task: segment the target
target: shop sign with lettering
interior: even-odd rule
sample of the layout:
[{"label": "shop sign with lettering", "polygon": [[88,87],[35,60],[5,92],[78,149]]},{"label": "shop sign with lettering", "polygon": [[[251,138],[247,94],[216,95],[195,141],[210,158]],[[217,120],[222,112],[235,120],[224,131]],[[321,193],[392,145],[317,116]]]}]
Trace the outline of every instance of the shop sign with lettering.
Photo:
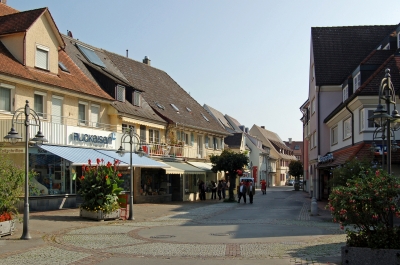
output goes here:
[{"label": "shop sign with lettering", "polygon": [[326,155],[321,157],[322,156],[318,156],[318,162],[321,163],[327,162],[332,160],[334,159],[333,154],[334,153],[330,153]]},{"label": "shop sign with lettering", "polygon": [[73,137],[73,141],[80,142],[88,143],[101,144],[112,144],[112,141],[116,139],[115,137],[115,133],[112,133],[108,136],[101,136],[74,132],[72,135]]}]

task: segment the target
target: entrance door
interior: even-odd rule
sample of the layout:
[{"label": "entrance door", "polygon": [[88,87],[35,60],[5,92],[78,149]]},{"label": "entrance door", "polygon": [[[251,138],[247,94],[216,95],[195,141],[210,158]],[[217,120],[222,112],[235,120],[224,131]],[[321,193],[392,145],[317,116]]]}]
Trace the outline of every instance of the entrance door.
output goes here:
[{"label": "entrance door", "polygon": [[171,196],[171,200],[174,201],[183,201],[182,187],[183,183],[181,176],[182,175],[176,174],[170,174],[171,190],[172,188]]}]

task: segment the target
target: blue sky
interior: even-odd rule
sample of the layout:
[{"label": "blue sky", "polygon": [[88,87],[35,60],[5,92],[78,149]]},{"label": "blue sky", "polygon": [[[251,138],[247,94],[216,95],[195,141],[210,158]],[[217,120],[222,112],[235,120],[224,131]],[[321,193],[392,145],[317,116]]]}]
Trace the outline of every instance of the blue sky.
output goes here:
[{"label": "blue sky", "polygon": [[284,140],[302,140],[302,128],[300,107],[308,97],[308,83],[311,27],[399,24],[400,20],[400,0],[390,0],[382,2],[342,0],[308,0],[304,1],[290,0],[271,1],[267,0],[134,0],[72,0],[66,1],[44,0],[7,0],[8,5],[21,11],[44,7],[48,7],[61,33],[66,34],[69,29],[75,38],[101,48],[123,55],[129,50],[129,57],[140,62],[147,55],[153,66],[166,72],[201,105],[206,104],[237,119],[240,123],[250,128],[255,124],[277,133]]}]

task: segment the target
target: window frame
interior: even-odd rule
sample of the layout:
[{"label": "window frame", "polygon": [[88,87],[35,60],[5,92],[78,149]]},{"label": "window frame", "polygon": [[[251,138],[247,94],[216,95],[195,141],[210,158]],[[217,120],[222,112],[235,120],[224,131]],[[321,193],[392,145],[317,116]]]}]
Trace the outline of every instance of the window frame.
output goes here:
[{"label": "window frame", "polygon": [[[352,137],[351,119],[351,117],[348,117],[348,118],[343,120],[343,141],[348,139]],[[348,133],[345,132],[348,131]],[[347,125],[348,123],[348,127]]]},{"label": "window frame", "polygon": [[361,72],[359,72],[354,76],[353,81],[353,93],[355,93],[355,92],[361,85]]},{"label": "window frame", "polygon": [[[49,48],[45,46],[40,44],[36,44],[35,55],[35,67],[40,69],[47,70],[48,72],[49,68],[49,64],[50,50]],[[44,54],[46,55],[46,64],[47,65],[43,66],[38,63],[38,53],[39,49]]]},{"label": "window frame", "polygon": [[[79,101],[78,102],[78,125],[87,126],[88,124],[87,113],[88,115],[88,104],[87,102]],[[84,119],[82,119],[79,117],[80,113],[80,106],[83,106],[84,108]]]},{"label": "window frame", "polygon": [[348,92],[348,85],[347,85],[343,88],[342,93],[342,102],[345,102],[348,98],[349,93]]},{"label": "window frame", "polygon": [[[121,102],[125,102],[126,94],[126,87],[122,85],[117,84],[115,90],[115,98],[116,100]],[[119,92],[122,92],[122,98],[121,100],[120,95],[121,93]]]},{"label": "window frame", "polygon": [[[101,126],[99,126],[100,124],[100,105],[96,104],[91,104],[90,107],[90,121],[91,127],[95,127],[96,128]],[[97,108],[98,110],[98,118],[95,124],[92,120],[92,110],[93,108]]]},{"label": "window frame", "polygon": [[338,125],[337,125],[333,127],[331,129],[331,146],[338,144]]},{"label": "window frame", "polygon": [[141,104],[141,93],[138,91],[133,91],[132,96],[132,105],[137,106],[139,106],[140,108]]},{"label": "window frame", "polygon": [[160,143],[160,131],[158,130],[153,129],[149,129],[149,143],[154,143],[156,144]]},{"label": "window frame", "polygon": [[9,90],[10,96],[8,104],[9,104],[9,110],[5,109],[0,109],[1,112],[5,112],[10,113],[14,110],[13,101],[15,90],[15,86],[3,83],[0,83],[0,88],[2,89]]},{"label": "window frame", "polygon": [[[45,112],[46,108],[47,93],[39,91],[34,91],[34,105],[33,107],[38,116],[42,117],[42,119],[47,119],[47,116]],[[36,96],[40,96],[42,99],[42,109],[43,110],[39,111],[35,108],[37,108],[35,97]]]}]

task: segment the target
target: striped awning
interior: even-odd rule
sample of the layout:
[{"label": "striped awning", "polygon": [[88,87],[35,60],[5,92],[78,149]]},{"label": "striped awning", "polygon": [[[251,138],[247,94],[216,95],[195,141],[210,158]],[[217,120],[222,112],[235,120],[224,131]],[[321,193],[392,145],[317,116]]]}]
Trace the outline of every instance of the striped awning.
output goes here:
[{"label": "striped awning", "polygon": [[[168,168],[169,166],[162,163],[156,161],[150,158],[145,156],[141,157],[138,155],[134,153],[132,153],[132,165],[133,167],[152,168]],[[124,163],[130,165],[130,156],[129,152],[125,153],[122,157],[118,155],[115,151],[111,150],[95,150],[106,155],[114,157],[114,158],[119,160]]]}]

